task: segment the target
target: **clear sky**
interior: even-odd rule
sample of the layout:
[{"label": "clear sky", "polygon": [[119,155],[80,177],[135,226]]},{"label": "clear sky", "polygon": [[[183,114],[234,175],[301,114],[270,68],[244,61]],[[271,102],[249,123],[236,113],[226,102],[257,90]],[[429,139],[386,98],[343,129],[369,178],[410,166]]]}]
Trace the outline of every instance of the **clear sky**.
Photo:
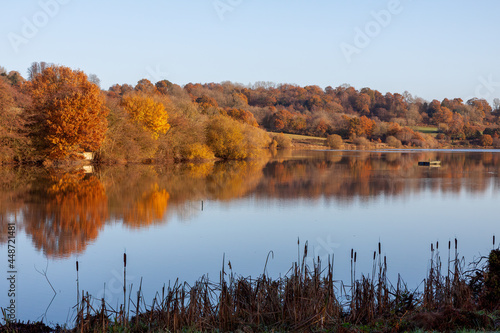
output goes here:
[{"label": "clear sky", "polygon": [[117,0],[0,0],[0,65],[9,70],[16,70],[26,77],[29,65],[35,61],[45,61],[80,69],[98,75],[105,90],[115,83],[134,84],[143,77],[155,82],[164,78],[178,84],[230,81],[246,84],[262,81],[336,87],[347,82],[356,88],[369,87],[383,92],[408,92],[428,100],[459,97],[466,99],[475,96],[491,100],[500,96],[500,19],[500,0],[465,1],[461,0],[362,0],[350,1],[328,0],[148,0],[141,1]]}]

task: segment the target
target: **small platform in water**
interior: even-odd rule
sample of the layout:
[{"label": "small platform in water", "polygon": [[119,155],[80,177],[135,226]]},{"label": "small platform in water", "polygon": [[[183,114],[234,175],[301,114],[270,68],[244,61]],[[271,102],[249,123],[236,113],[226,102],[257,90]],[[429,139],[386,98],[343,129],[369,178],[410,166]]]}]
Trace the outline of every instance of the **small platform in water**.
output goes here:
[{"label": "small platform in water", "polygon": [[441,165],[441,161],[419,161],[418,164],[419,166],[423,166],[440,167]]}]

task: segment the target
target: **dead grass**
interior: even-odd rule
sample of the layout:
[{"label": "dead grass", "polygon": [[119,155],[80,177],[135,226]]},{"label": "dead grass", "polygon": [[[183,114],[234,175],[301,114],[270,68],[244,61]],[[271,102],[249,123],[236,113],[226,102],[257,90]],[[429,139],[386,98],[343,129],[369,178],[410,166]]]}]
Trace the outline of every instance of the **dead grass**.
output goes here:
[{"label": "dead grass", "polygon": [[[340,281],[334,281],[334,262],[332,257],[324,265],[318,258],[310,268],[306,263],[308,248],[307,242],[299,259],[282,278],[272,279],[264,273],[256,278],[238,276],[225,270],[226,264],[224,260],[219,280],[215,282],[203,277],[192,286],[178,281],[163,288],[147,306],[142,293],[142,281],[135,295],[129,290],[126,304],[115,310],[103,300],[96,300],[82,291],[74,332],[102,332],[111,331],[138,332],[289,332],[399,332],[419,330],[443,331],[472,330],[500,330],[500,304],[498,298],[500,275],[498,264],[500,249],[492,250],[489,256],[474,263],[466,270],[463,258],[459,257],[457,239],[454,244],[450,241],[444,255],[440,253],[439,243],[431,245],[430,268],[422,290],[409,290],[400,276],[394,285],[387,278],[387,261],[381,250],[381,243],[373,254],[373,267],[371,276],[362,275],[360,279],[356,279],[357,252],[351,250],[351,283],[347,285]],[[15,326],[4,325],[0,332],[12,332]],[[447,262],[440,262],[447,252]]]}]

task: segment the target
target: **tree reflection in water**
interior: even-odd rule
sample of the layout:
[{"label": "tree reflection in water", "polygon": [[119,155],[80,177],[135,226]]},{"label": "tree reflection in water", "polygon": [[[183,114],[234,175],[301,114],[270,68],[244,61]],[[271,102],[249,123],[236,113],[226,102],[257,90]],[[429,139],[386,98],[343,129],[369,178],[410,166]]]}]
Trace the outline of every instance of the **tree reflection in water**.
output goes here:
[{"label": "tree reflection in water", "polygon": [[[188,220],[195,214],[200,214],[200,200],[228,201],[253,196],[263,200],[284,199],[285,204],[293,204],[296,199],[324,199],[337,201],[348,204],[357,199],[367,203],[380,197],[399,197],[424,191],[435,191],[454,194],[463,191],[480,194],[491,188],[499,189],[500,154],[493,152],[343,152],[293,152],[284,157],[279,153],[271,159],[162,166],[138,165],[102,167],[92,174],[86,174],[82,171],[67,171],[38,168],[0,168],[0,216],[1,244],[6,242],[7,223],[14,218],[18,221],[18,229],[23,230],[32,240],[36,248],[51,257],[65,257],[84,251],[87,245],[95,239],[106,224],[118,221],[131,228],[141,228],[167,222],[171,213]],[[442,168],[419,167],[417,163],[422,160],[441,160]]]}]

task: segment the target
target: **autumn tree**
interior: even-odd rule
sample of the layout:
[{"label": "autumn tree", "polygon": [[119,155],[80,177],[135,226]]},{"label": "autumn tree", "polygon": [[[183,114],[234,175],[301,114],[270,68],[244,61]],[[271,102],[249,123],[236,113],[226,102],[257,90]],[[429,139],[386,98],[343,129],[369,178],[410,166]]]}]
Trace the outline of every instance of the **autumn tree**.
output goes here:
[{"label": "autumn tree", "polygon": [[131,114],[123,108],[119,100],[107,98],[106,102],[109,112],[107,119],[108,121],[108,129],[106,133],[106,137],[102,145],[98,151],[95,158],[104,162],[110,163],[140,162],[154,157],[154,155],[158,147],[158,140],[154,140],[149,132],[144,130],[142,125],[133,120]]},{"label": "autumn tree", "polygon": [[359,136],[371,136],[373,132],[374,128],[376,124],[373,120],[370,119],[365,116],[361,116],[360,118],[356,117],[350,118],[348,128],[349,137],[350,136],[354,137]]},{"label": "autumn tree", "polygon": [[281,148],[285,149],[290,148],[293,146],[292,139],[288,136],[287,136],[282,133],[279,134],[274,136],[273,139],[272,146],[274,146],[277,148]]},{"label": "autumn tree", "polygon": [[352,99],[352,103],[354,107],[354,108],[362,114],[369,114],[370,112],[370,108],[371,100],[369,95],[364,93],[362,93],[357,95]]},{"label": "autumn tree", "polygon": [[493,138],[488,134],[484,134],[483,136],[482,134],[480,141],[482,146],[491,146],[493,143]]},{"label": "autumn tree", "polygon": [[219,108],[217,101],[213,98],[206,95],[202,95],[195,100],[196,102],[200,107],[202,111],[202,113],[209,114],[215,114],[219,111],[217,111]]},{"label": "autumn tree", "polygon": [[447,124],[451,123],[453,119],[453,114],[448,107],[440,107],[434,114],[433,118],[434,124],[438,125],[442,123]]},{"label": "autumn tree", "polygon": [[172,89],[174,85],[170,81],[166,80],[161,80],[156,83],[155,86],[158,92],[167,96]]},{"label": "autumn tree", "polygon": [[245,139],[237,121],[225,116],[216,116],[208,123],[207,130],[207,141],[208,145],[214,152],[217,157],[225,159],[244,159],[248,156],[245,144]]},{"label": "autumn tree", "polygon": [[34,79],[36,75],[40,74],[48,67],[52,65],[45,62],[33,62],[31,66],[28,69],[28,78],[29,80],[33,80]]},{"label": "autumn tree", "polygon": [[225,159],[242,159],[257,156],[260,149],[268,146],[271,140],[267,133],[253,126],[239,122],[227,116],[218,115],[211,118],[208,122],[206,130],[206,136],[207,144],[217,157]]},{"label": "autumn tree", "polygon": [[23,116],[23,110],[17,107],[14,97],[15,92],[13,87],[11,87],[6,78],[0,76],[0,161],[20,160],[26,158],[25,153],[28,148],[28,141],[24,134],[25,130],[25,120]]},{"label": "autumn tree", "polygon": [[336,134],[332,134],[327,136],[326,144],[329,148],[336,149],[342,149],[343,147],[343,140],[341,136]]},{"label": "autumn tree", "polygon": [[164,105],[160,102],[156,101],[151,97],[141,94],[132,94],[123,98],[122,103],[123,107],[128,111],[134,121],[141,124],[145,130],[149,131],[153,139],[158,139],[161,134],[165,134],[170,129],[170,125],[168,122],[168,114]]},{"label": "autumn tree", "polygon": [[144,94],[153,95],[157,93],[157,89],[155,85],[154,85],[147,79],[141,79],[136,85],[134,89],[135,91],[140,92]]},{"label": "autumn tree", "polygon": [[393,136],[389,136],[386,138],[386,142],[390,147],[397,148],[401,148],[402,146],[402,142]]},{"label": "autumn tree", "polygon": [[26,83],[25,87],[32,99],[31,111],[32,121],[30,133],[35,146],[43,157],[47,157],[51,159],[63,159],[87,151],[93,151],[99,148],[104,139],[107,126],[106,116],[108,111],[104,106],[104,99],[98,86],[90,82],[85,74],[79,70],[73,70],[67,67],[53,65],[43,69],[40,73],[35,73],[31,80]]},{"label": "autumn tree", "polygon": [[452,121],[449,125],[449,129],[447,133],[449,135],[454,139],[465,139],[464,126],[465,125],[464,120],[462,115],[458,113],[454,113],[453,116]]},{"label": "autumn tree", "polygon": [[254,116],[251,112],[240,109],[233,108],[226,111],[228,116],[232,117],[234,119],[248,124],[252,126],[258,127],[259,126]]}]

